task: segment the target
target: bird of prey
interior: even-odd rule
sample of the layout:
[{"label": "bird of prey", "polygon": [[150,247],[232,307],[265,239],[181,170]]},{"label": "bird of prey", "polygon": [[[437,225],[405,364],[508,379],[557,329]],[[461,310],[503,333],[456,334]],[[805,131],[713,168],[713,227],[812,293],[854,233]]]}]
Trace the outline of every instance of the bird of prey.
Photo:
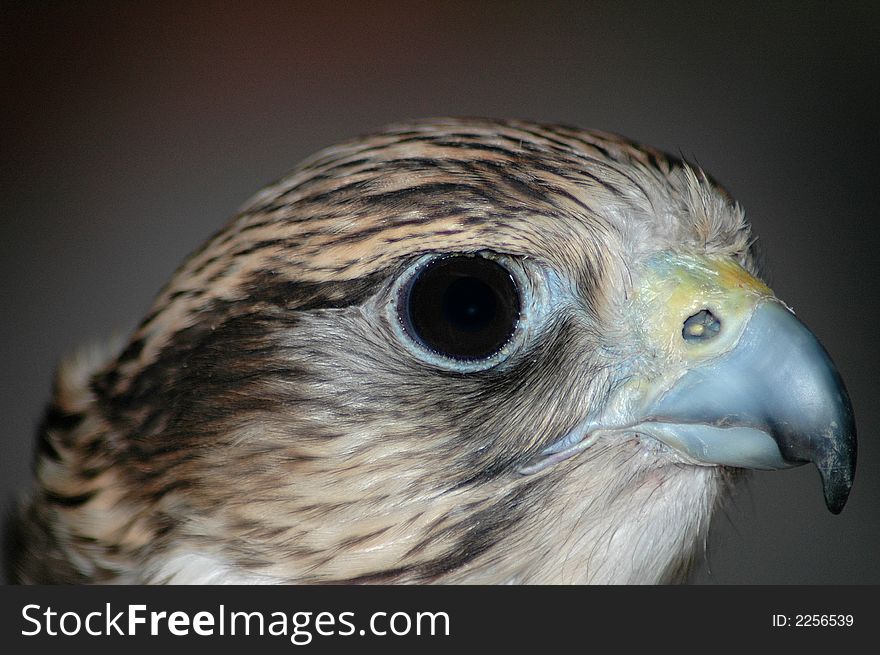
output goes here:
[{"label": "bird of prey", "polygon": [[685,579],[714,514],[744,470],[816,464],[830,511],[840,512],[851,488],[857,456],[853,411],[840,376],[816,338],[760,279],[749,226],[740,206],[705,173],[684,161],[607,133],[513,120],[435,119],[402,124],[323,150],[262,191],[180,267],[127,341],[99,355],[80,356],[62,364],[37,440],[34,488],[17,515],[14,578],[26,583],[666,583]]}]

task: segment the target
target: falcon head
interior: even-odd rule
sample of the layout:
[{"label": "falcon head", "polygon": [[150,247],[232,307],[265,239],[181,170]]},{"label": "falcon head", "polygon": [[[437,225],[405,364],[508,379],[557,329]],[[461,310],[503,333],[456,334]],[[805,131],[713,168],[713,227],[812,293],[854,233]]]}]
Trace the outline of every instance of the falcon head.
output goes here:
[{"label": "falcon head", "polygon": [[514,121],[440,119],[402,125],[322,151],[261,192],[178,270],[126,344],[102,357],[81,357],[62,366],[38,439],[35,489],[20,515],[14,573],[22,582],[245,582],[654,583],[683,579],[716,509],[744,469],[777,469],[812,462],[821,474],[827,507],[838,513],[846,501],[855,469],[856,439],[851,404],[837,371],[817,340],[759,278],[748,225],[739,206],[703,172],[650,148],[604,133]]}]

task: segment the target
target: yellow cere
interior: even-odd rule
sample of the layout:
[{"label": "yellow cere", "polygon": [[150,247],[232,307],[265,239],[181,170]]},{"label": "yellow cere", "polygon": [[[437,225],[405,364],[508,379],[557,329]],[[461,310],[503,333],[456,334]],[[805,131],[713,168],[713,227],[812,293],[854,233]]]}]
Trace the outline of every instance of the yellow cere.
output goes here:
[{"label": "yellow cere", "polygon": [[[762,299],[774,298],[772,291],[730,258],[679,254],[664,252],[651,257],[642,271],[635,279],[632,299],[633,323],[642,333],[643,345],[656,355],[686,363],[690,363],[726,352],[736,343],[746,322]],[[701,341],[686,341],[682,336],[684,321],[702,310],[708,310],[721,322],[721,329],[717,336]],[[688,327],[690,336],[701,336],[705,329],[703,325],[696,324]]]}]

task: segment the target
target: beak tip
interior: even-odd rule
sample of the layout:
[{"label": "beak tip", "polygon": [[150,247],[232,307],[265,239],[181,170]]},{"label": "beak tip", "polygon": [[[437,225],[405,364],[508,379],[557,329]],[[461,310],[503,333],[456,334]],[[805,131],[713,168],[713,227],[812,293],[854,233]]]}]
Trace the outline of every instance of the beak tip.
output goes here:
[{"label": "beak tip", "polygon": [[827,494],[825,498],[827,509],[834,515],[839,515],[842,511],[847,501],[848,494],[830,497]]},{"label": "beak tip", "polygon": [[842,512],[847,500],[848,494],[844,495],[830,496],[826,494],[825,499],[826,505],[829,511],[834,515],[838,515]]},{"label": "beak tip", "polygon": [[822,480],[824,496],[827,508],[834,515],[840,514],[847,502],[853,484],[855,469],[856,454],[854,447],[845,459],[846,464],[826,467],[818,466]]}]

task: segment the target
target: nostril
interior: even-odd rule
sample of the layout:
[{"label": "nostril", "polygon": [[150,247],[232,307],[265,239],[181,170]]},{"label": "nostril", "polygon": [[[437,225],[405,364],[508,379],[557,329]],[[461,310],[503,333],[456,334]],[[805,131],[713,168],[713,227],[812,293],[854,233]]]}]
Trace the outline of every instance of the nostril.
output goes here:
[{"label": "nostril", "polygon": [[689,342],[696,342],[709,340],[714,337],[719,333],[721,325],[719,320],[708,310],[704,309],[686,319],[683,325],[682,334],[683,338]]}]

